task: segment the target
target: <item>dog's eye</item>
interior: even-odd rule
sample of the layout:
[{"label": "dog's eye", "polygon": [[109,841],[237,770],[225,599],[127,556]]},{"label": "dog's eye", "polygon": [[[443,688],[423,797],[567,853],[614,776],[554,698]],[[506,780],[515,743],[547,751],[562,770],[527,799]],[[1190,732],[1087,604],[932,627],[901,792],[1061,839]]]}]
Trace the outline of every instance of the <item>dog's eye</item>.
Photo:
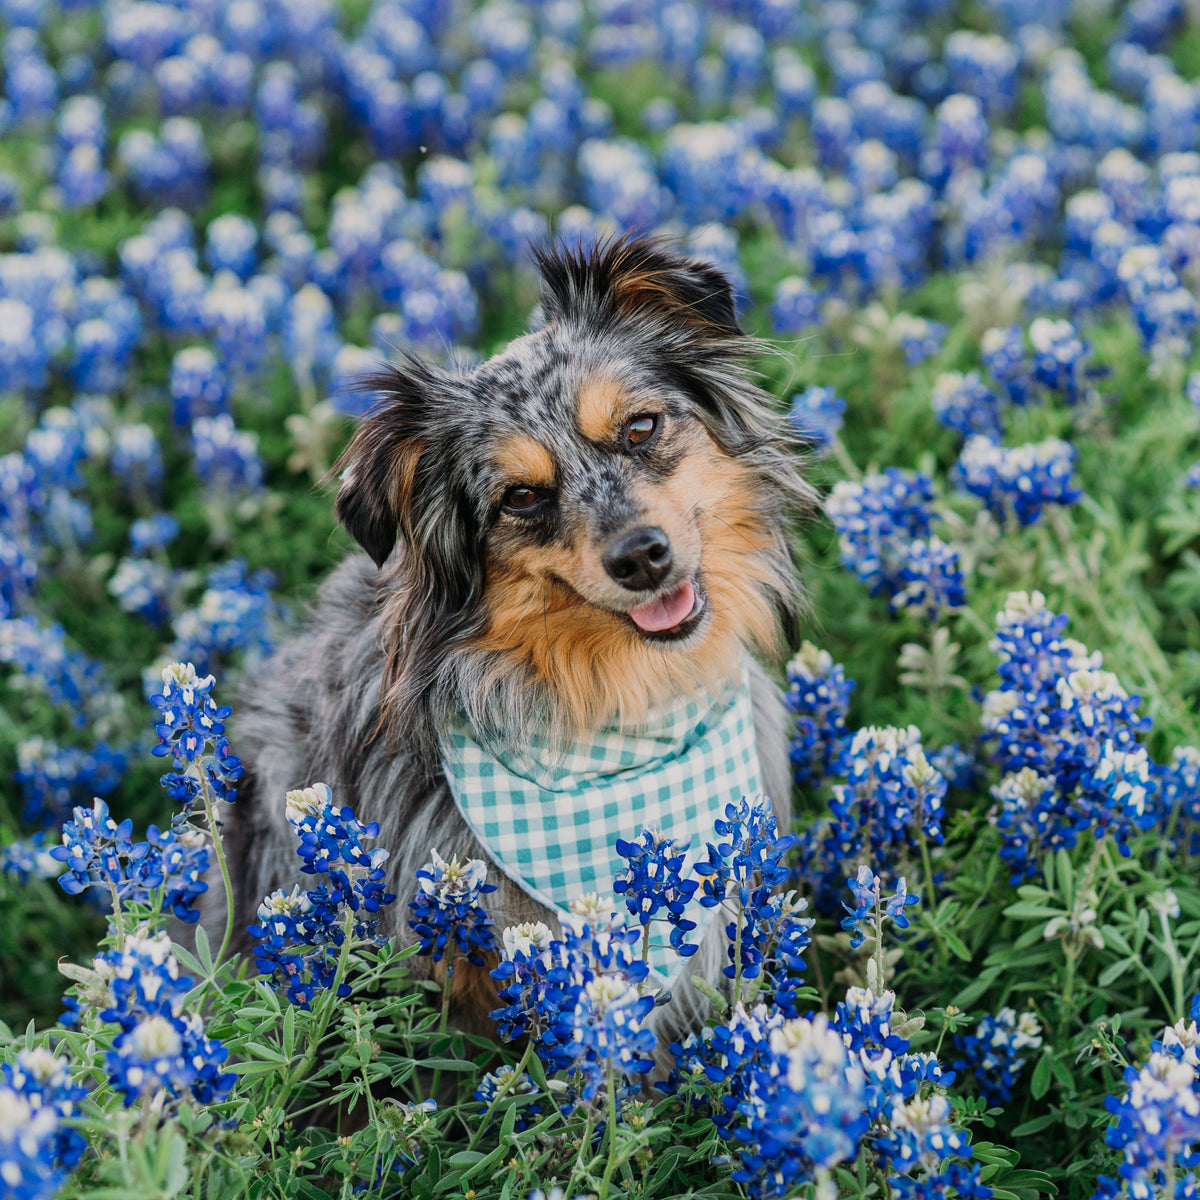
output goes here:
[{"label": "dog's eye", "polygon": [[625,441],[629,447],[643,445],[651,440],[658,431],[660,420],[658,414],[643,414],[633,417],[626,426]]},{"label": "dog's eye", "polygon": [[545,495],[541,490],[518,484],[507,491],[502,502],[504,508],[510,512],[524,515],[528,515],[540,507],[545,499]]}]

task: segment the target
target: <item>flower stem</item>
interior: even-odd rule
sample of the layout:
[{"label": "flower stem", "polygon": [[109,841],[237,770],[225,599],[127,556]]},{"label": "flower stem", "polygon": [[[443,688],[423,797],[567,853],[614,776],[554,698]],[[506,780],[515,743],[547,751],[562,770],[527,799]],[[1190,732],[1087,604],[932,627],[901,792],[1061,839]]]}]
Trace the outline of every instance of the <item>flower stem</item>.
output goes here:
[{"label": "flower stem", "polygon": [[282,1110],[295,1085],[308,1074],[316,1060],[334,1010],[339,1008],[338,993],[346,975],[352,938],[354,912],[347,910],[343,928],[344,934],[333,982],[324,1000],[316,1026],[309,1038],[309,1048],[297,1066],[289,1071],[280,1090],[273,1098],[272,1104]]},{"label": "flower stem", "polygon": [[616,1134],[617,1114],[615,1082],[611,1061],[607,1068],[608,1117],[608,1126],[606,1130],[607,1158],[604,1174],[601,1183],[598,1200],[607,1200],[611,1179],[617,1164],[616,1145]]},{"label": "flower stem", "polygon": [[215,806],[207,779],[201,766],[200,771],[201,785],[206,817],[223,883],[226,902],[226,920],[224,933],[220,948],[214,962],[214,972],[223,962],[231,941],[234,919],[234,898],[232,885],[218,822],[215,815]]},{"label": "flower stem", "polygon": [[467,1150],[473,1150],[488,1126],[491,1117],[499,1103],[521,1078],[524,1073],[534,1049],[534,1043],[531,1037],[527,1042],[523,1055],[517,1066],[504,1082],[500,1085],[487,1109],[480,1119],[468,1143]]},{"label": "flower stem", "polygon": [[[438,1032],[440,1037],[447,1032],[450,1000],[454,970],[454,959],[451,955],[446,958],[446,969],[443,981],[442,997]],[[441,1071],[440,1067],[435,1069],[431,1087],[431,1095],[433,1099],[437,1099]]]}]

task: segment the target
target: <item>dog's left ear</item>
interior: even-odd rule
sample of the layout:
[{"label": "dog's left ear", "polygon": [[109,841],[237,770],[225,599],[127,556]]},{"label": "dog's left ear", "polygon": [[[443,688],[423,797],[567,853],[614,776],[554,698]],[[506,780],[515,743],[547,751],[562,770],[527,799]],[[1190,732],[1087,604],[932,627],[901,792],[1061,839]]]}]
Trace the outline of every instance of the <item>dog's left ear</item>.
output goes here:
[{"label": "dog's left ear", "polygon": [[359,382],[358,389],[381,398],[362,420],[351,442],[330,473],[341,476],[341,485],[334,505],[337,518],[380,568],[389,557],[409,511],[418,464],[426,446],[424,431],[432,381],[427,366],[411,359],[404,370],[390,366]]},{"label": "dog's left ear", "polygon": [[547,319],[589,320],[598,308],[615,308],[620,315],[630,318],[659,315],[698,332],[723,337],[740,336],[732,287],[724,274],[707,262],[671,252],[650,238],[638,237],[604,241],[589,251],[570,251],[558,246],[536,250],[535,259],[544,284],[543,302]]}]

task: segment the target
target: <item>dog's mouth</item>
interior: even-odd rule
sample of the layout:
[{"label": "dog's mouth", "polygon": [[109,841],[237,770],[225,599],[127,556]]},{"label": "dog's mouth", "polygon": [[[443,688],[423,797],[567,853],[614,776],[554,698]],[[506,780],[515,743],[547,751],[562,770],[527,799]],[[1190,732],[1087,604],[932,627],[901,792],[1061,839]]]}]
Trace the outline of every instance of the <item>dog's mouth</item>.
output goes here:
[{"label": "dog's mouth", "polygon": [[671,642],[685,639],[698,628],[706,613],[707,601],[698,579],[693,577],[685,580],[675,588],[627,612],[626,616],[645,638],[652,641]]}]

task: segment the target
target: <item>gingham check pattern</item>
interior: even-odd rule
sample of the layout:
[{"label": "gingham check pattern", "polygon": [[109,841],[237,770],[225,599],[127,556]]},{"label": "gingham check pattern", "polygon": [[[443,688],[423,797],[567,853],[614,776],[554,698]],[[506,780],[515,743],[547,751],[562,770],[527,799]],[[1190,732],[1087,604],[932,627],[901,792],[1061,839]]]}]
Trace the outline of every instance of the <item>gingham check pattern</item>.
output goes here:
[{"label": "gingham check pattern", "polygon": [[[706,704],[682,703],[659,712],[646,728],[604,728],[587,743],[573,743],[564,754],[552,759],[533,736],[524,748],[499,750],[480,745],[463,721],[442,740],[443,763],[451,791],[464,818],[499,869],[541,903],[566,913],[570,899],[590,891],[610,896],[613,878],[628,864],[616,853],[616,839],[634,840],[645,825],[659,828],[665,836],[692,841],[689,864],[715,836],[713,825],[728,803],[761,791],[760,775],[747,674],[739,687]],[[651,925],[650,964],[669,980],[682,962],[669,947],[669,927],[659,921]],[[691,940],[699,940],[714,911],[692,903],[688,916],[699,925]],[[614,909],[624,906],[614,895]]]}]

